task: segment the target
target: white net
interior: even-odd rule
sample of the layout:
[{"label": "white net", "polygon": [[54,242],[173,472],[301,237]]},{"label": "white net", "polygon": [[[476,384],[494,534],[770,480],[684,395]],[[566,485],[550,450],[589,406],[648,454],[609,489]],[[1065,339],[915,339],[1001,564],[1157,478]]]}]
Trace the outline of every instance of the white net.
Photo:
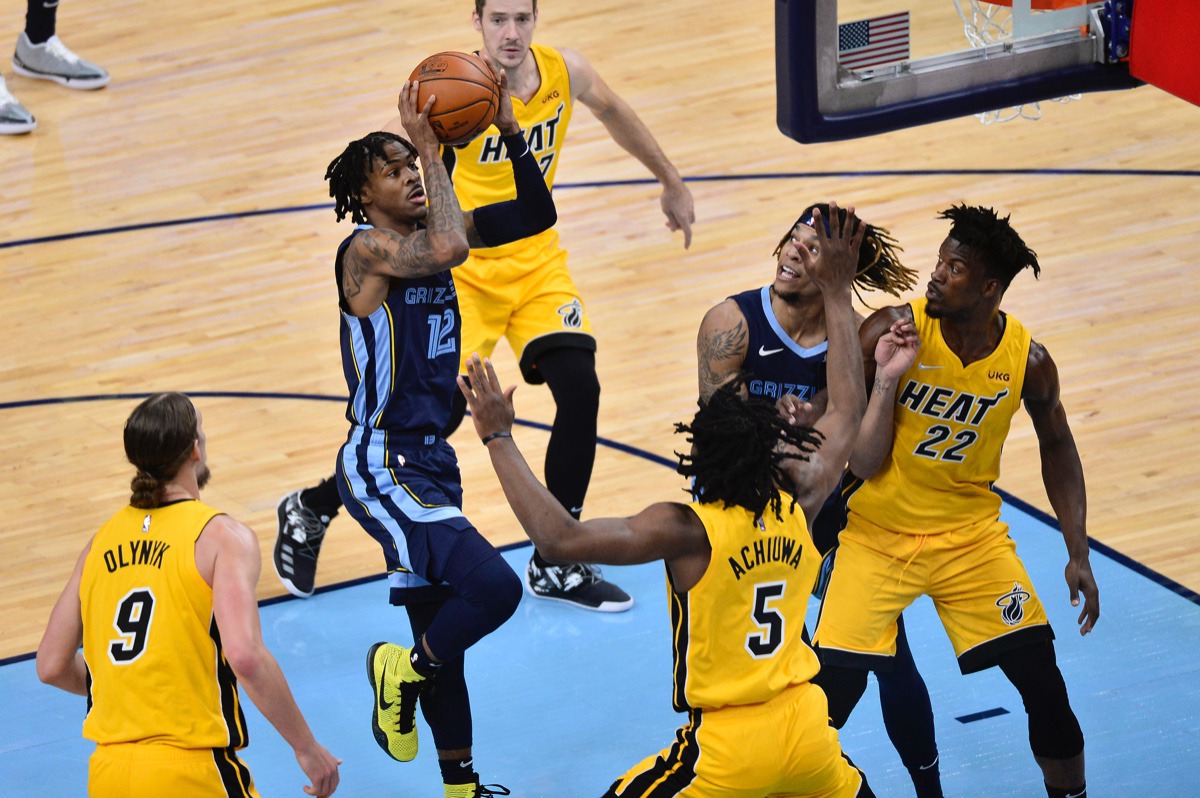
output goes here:
[{"label": "white net", "polygon": [[[1012,40],[1012,16],[1010,7],[990,3],[980,0],[952,0],[964,26],[964,33],[972,47],[982,47]],[[989,124],[1007,122],[1020,118],[1035,121],[1042,117],[1041,103],[1030,103],[1023,105],[975,114],[982,124]],[[1065,103],[1080,99],[1082,95],[1076,94],[1054,99],[1054,102]]]}]

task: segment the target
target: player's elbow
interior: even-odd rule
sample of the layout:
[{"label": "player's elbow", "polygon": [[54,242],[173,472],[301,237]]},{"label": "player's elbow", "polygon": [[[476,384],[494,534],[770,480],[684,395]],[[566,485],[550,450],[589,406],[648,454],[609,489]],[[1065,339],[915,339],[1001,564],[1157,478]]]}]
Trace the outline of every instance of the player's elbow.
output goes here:
[{"label": "player's elbow", "polygon": [[469,254],[469,246],[465,236],[449,235],[439,239],[433,247],[432,256],[442,269],[452,268],[462,264],[467,258]]},{"label": "player's elbow", "polygon": [[53,655],[40,646],[36,655],[36,670],[38,678],[42,683],[52,686],[59,686],[62,682],[67,669],[67,662],[60,657]]},{"label": "player's elbow", "polygon": [[266,650],[264,645],[248,643],[223,644],[223,654],[230,667],[239,680],[249,683],[253,683],[260,672],[266,659]]}]

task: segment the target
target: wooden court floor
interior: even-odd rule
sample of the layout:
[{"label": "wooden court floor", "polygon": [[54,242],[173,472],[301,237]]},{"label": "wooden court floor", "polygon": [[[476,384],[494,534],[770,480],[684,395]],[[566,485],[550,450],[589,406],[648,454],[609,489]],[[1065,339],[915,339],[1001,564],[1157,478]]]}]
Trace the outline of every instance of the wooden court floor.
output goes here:
[{"label": "wooden court floor", "polygon": [[[467,2],[268,0],[259,4],[72,0],[59,11],[59,33],[73,49],[111,70],[113,84],[98,93],[75,92],[2,73],[41,126],[29,136],[0,138],[0,464],[0,659],[33,651],[54,600],[86,538],[126,499],[131,468],[123,461],[119,429],[135,401],[121,396],[170,389],[218,394],[201,399],[214,478],[205,498],[258,529],[265,557],[260,597],[282,593],[269,565],[277,498],[330,472],[345,430],[338,348],[332,254],[349,225],[335,225],[322,179],[326,165],[347,143],[391,118],[399,84],[426,53],[478,47]],[[699,217],[690,251],[664,229],[653,185],[630,183],[648,176],[583,109],[576,115],[559,175],[560,230],[598,335],[602,436],[665,457],[672,452],[671,422],[691,414],[695,395],[694,333],[704,310],[729,294],[768,282],[774,244],[809,201],[836,199],[898,235],[910,263],[927,275],[946,229],[935,212],[960,199],[1002,208],[1042,258],[1042,280],[1020,274],[1004,302],[1055,356],[1089,484],[1089,534],[1188,589],[1200,590],[1200,409],[1200,327],[1194,309],[1200,212],[1200,109],[1150,87],[1047,106],[1043,120],[982,127],[973,117],[850,142],[801,147],[775,128],[772,4],[543,0],[536,41],[580,49],[642,117],[691,184]],[[665,468],[606,447],[601,450],[585,515],[632,513],[653,500],[681,497],[681,482]],[[522,537],[475,440],[466,428],[454,439],[462,457],[467,512],[493,541],[506,544]],[[915,53],[944,49],[962,35],[950,0],[842,2],[845,19],[912,8]],[[382,564],[376,545],[347,519],[338,518],[327,539],[318,585],[376,573]],[[1009,439],[999,488],[1047,511],[1033,429],[1022,415]],[[522,387],[516,394],[520,417],[549,423],[554,409],[545,388]],[[546,433],[522,427],[518,440],[540,464]],[[517,380],[512,356],[501,346],[501,375]],[[35,240],[127,226],[124,231],[47,241]],[[1061,585],[1040,585],[1046,599],[1067,598]],[[21,19],[11,10],[6,28],[15,36]]]}]

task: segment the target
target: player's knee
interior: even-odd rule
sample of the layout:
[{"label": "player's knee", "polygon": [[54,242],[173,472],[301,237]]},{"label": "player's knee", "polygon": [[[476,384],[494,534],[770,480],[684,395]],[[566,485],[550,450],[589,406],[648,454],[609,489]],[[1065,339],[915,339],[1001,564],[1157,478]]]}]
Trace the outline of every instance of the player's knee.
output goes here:
[{"label": "player's knee", "polygon": [[475,606],[491,629],[498,628],[512,616],[520,601],[523,590],[522,582],[502,556],[495,556],[480,564],[470,575],[470,593],[464,593],[463,598]]},{"label": "player's knee", "polygon": [[600,386],[595,367],[595,354],[589,350],[572,347],[562,347],[547,351],[537,358],[537,369],[544,377],[558,406],[575,408],[580,412],[591,410],[598,412],[600,392]]},{"label": "player's knee", "polygon": [[1000,658],[999,665],[1006,676],[1020,693],[1029,719],[1029,733],[1031,748],[1036,756],[1052,759],[1070,759],[1081,753],[1084,747],[1084,738],[1077,719],[1071,708],[1064,679],[1057,665],[1052,642],[1046,641],[1008,652]]}]

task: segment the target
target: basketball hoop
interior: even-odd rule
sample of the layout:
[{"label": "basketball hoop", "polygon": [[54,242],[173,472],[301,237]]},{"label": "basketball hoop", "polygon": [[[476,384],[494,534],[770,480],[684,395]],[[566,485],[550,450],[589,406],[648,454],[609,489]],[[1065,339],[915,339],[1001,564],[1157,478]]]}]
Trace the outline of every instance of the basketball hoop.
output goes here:
[{"label": "basketball hoop", "polygon": [[[1013,36],[1012,0],[952,0],[964,26],[964,33],[971,46],[976,48],[1011,41]],[[1023,105],[975,114],[981,123],[986,125],[998,122],[1006,122],[1021,118],[1036,121],[1042,117],[1041,103],[1031,103]],[[1032,9],[1040,11],[1058,10],[1084,5],[1094,0],[1032,0]],[[1074,94],[1052,100],[1064,104],[1081,98],[1082,94]]]}]

